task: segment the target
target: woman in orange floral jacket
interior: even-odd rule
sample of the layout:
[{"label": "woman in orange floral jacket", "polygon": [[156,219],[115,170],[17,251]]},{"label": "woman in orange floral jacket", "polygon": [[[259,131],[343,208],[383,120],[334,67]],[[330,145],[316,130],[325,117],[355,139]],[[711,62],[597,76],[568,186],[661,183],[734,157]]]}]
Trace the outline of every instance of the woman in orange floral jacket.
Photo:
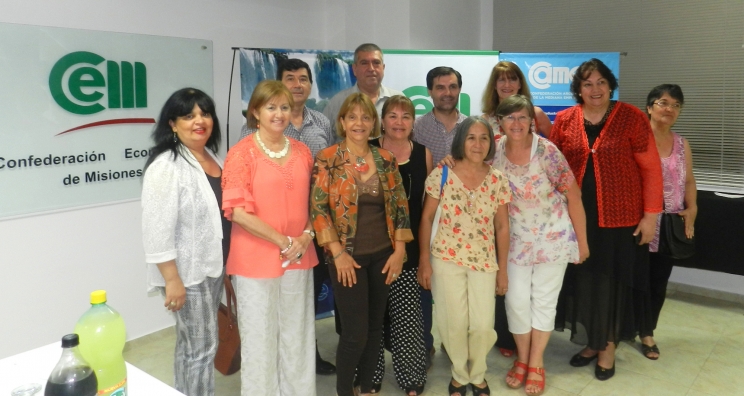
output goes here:
[{"label": "woman in orange floral jacket", "polygon": [[412,240],[407,200],[397,163],[392,153],[369,144],[368,139],[380,135],[380,122],[374,105],[366,95],[357,93],[349,96],[342,105],[336,121],[337,130],[343,141],[318,153],[313,173],[315,179],[311,197],[311,216],[319,245],[324,247],[330,260],[329,267],[337,307],[340,313],[342,331],[337,350],[337,392],[339,396],[354,396],[353,383],[356,369],[362,394],[370,394],[378,356],[384,317],[390,285],[401,272],[405,256],[405,243]]}]

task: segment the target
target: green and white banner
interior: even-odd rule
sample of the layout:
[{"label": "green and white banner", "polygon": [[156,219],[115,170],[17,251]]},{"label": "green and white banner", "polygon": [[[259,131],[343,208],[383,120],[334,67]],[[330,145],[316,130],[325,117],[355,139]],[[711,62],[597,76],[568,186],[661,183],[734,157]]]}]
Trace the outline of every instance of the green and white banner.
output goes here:
[{"label": "green and white banner", "polygon": [[0,128],[0,219],[56,210],[136,199],[140,197],[142,169],[152,145],[150,135],[163,103],[175,90],[189,86],[213,93],[212,46],[210,41],[0,23],[0,91],[0,106],[6,114]]}]

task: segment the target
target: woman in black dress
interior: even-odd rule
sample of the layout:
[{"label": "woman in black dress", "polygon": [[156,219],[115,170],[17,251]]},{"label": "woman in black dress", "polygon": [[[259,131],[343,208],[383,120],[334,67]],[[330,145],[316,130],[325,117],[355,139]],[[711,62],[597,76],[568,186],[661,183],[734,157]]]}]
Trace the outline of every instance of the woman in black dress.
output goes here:
[{"label": "woman in black dress", "polygon": [[[426,379],[426,370],[425,349],[423,335],[423,320],[419,295],[419,287],[416,277],[419,258],[418,231],[421,218],[425,179],[432,169],[432,156],[430,151],[422,145],[411,140],[415,110],[411,100],[399,94],[388,99],[381,112],[383,135],[378,139],[370,142],[393,153],[399,165],[399,169],[408,200],[412,233],[416,239],[406,244],[407,259],[402,272],[397,281],[392,283],[388,303],[387,320],[383,340],[392,353],[393,365],[398,385],[409,395],[418,395],[422,393]],[[373,380],[374,384],[381,384],[385,366],[383,345],[381,345],[377,370]]]}]

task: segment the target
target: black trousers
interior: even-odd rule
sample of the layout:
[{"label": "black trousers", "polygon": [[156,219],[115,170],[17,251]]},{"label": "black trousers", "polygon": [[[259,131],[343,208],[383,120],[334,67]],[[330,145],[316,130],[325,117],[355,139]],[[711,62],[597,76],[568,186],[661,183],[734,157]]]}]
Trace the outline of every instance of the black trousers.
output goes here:
[{"label": "black trousers", "polygon": [[334,263],[329,265],[329,272],[331,277],[336,306],[340,312],[341,332],[336,356],[337,372],[336,388],[338,396],[353,396],[353,381],[357,368],[362,393],[370,393],[377,363],[383,328],[384,319],[390,287],[384,283],[388,275],[381,273],[393,250],[389,248],[380,252],[353,258],[361,268],[355,270],[357,283],[350,287],[345,287],[339,281]]},{"label": "black trousers", "polygon": [[[643,297],[636,299],[636,319],[638,328],[638,332],[641,337],[653,336],[658,323],[660,313],[665,301],[668,283],[674,264],[676,260],[652,252],[650,254],[649,277],[649,292],[642,295]],[[641,304],[637,305],[640,299]]]}]

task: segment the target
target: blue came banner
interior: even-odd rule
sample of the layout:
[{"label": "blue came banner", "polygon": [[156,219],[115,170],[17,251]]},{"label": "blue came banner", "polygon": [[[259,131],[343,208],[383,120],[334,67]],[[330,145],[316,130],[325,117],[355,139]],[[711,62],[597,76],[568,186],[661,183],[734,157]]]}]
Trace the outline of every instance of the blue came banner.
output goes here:
[{"label": "blue came banner", "polygon": [[[619,53],[500,53],[500,59],[513,62],[518,65],[525,76],[529,86],[534,104],[541,107],[552,120],[557,112],[568,107],[575,105],[576,103],[570,91],[570,84],[576,70],[580,64],[592,58],[597,58],[606,64],[619,80],[620,62]],[[619,100],[619,90],[615,90],[612,100]]]}]

